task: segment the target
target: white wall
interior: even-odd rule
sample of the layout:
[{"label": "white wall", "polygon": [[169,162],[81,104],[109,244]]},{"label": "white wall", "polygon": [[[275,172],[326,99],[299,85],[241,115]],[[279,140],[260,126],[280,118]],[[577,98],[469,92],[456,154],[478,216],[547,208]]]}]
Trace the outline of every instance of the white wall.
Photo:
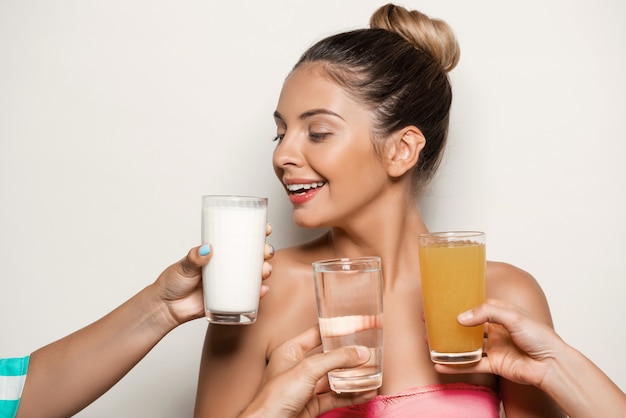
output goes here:
[{"label": "white wall", "polygon": [[[270,197],[270,220],[276,229],[269,241],[279,248],[311,235],[292,226],[290,208],[271,170],[274,105],[283,79],[303,49],[324,35],[366,25],[370,15],[383,1],[366,0],[299,2],[288,0],[222,2],[202,1],[5,1],[0,2],[0,267],[0,355],[23,355],[100,317],[152,281],[166,267],[199,242],[200,195],[212,193],[248,193]],[[625,3],[617,0],[499,2],[495,0],[422,0],[403,3],[448,21],[455,28],[463,51],[460,65],[451,73],[455,94],[449,147],[445,162],[423,207],[431,229],[478,228],[488,232],[489,258],[511,262],[533,273],[547,293],[558,332],[603,368],[622,388],[626,389],[625,331],[626,253],[626,184],[624,119],[626,106]],[[191,416],[199,358],[206,323],[202,319],[175,330],[117,386],[82,413],[80,417],[178,417]]]}]

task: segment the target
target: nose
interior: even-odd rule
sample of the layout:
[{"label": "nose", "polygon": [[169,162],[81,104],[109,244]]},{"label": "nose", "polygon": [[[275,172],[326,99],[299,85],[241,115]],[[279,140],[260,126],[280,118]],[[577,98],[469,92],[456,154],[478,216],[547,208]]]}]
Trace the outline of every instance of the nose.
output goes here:
[{"label": "nose", "polygon": [[277,145],[273,154],[273,163],[276,170],[284,169],[290,166],[294,167],[298,167],[302,165],[304,160],[302,151],[302,141],[295,135],[286,132],[282,139]]}]

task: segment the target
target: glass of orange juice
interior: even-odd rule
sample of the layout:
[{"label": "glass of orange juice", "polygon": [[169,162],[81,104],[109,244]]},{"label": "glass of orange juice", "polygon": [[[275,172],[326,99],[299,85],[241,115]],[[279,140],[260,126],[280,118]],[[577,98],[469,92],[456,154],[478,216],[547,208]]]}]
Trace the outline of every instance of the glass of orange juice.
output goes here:
[{"label": "glass of orange juice", "polygon": [[431,360],[436,363],[451,364],[460,364],[471,363],[481,360],[482,354],[484,329],[483,325],[468,327],[460,325],[457,321],[458,314],[484,303],[486,295],[485,273],[486,267],[486,246],[485,233],[473,231],[452,231],[420,234],[419,258],[425,320]]}]

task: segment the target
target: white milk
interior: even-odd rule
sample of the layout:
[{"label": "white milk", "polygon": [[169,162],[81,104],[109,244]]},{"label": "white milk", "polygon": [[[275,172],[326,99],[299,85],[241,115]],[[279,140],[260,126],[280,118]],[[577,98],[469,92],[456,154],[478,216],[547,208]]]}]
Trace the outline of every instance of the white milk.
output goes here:
[{"label": "white milk", "polygon": [[203,268],[203,279],[205,306],[208,316],[212,313],[238,314],[251,312],[252,322],[256,317],[260,291],[267,217],[267,207],[225,207],[222,201],[219,207],[208,206],[205,198],[202,210],[202,242],[212,244],[212,256],[207,266]]}]

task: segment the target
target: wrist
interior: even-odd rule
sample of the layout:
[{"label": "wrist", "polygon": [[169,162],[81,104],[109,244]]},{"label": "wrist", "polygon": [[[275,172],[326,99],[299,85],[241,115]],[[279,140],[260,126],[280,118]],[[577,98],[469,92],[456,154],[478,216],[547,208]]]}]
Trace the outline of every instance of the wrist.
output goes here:
[{"label": "wrist", "polygon": [[262,389],[247,406],[238,416],[238,418],[269,418],[277,416],[277,412],[275,408],[276,402],[270,402],[268,399],[268,393],[265,387],[263,391]]},{"label": "wrist", "polygon": [[553,392],[556,388],[562,387],[563,383],[568,381],[572,372],[570,361],[572,353],[571,352],[571,347],[566,346],[555,355],[551,357],[549,366],[547,367],[544,375],[540,382],[537,382],[536,386],[545,392],[549,393]]},{"label": "wrist", "polygon": [[172,314],[166,301],[160,296],[161,294],[156,283],[153,283],[142,290],[140,293],[142,297],[142,308],[148,320],[157,332],[163,336],[165,335],[178,326],[181,323]]},{"label": "wrist", "polygon": [[593,376],[587,376],[585,372],[588,368],[588,360],[577,350],[563,342],[564,347],[553,360],[553,364],[548,370],[544,378],[538,387],[545,392],[558,403],[560,407],[572,417],[591,416],[587,406],[595,403],[590,401],[589,396],[593,391],[589,386],[595,384]]},{"label": "wrist", "polygon": [[238,415],[238,418],[269,418],[272,416],[268,412],[258,408],[253,404],[249,405],[242,413]]}]

